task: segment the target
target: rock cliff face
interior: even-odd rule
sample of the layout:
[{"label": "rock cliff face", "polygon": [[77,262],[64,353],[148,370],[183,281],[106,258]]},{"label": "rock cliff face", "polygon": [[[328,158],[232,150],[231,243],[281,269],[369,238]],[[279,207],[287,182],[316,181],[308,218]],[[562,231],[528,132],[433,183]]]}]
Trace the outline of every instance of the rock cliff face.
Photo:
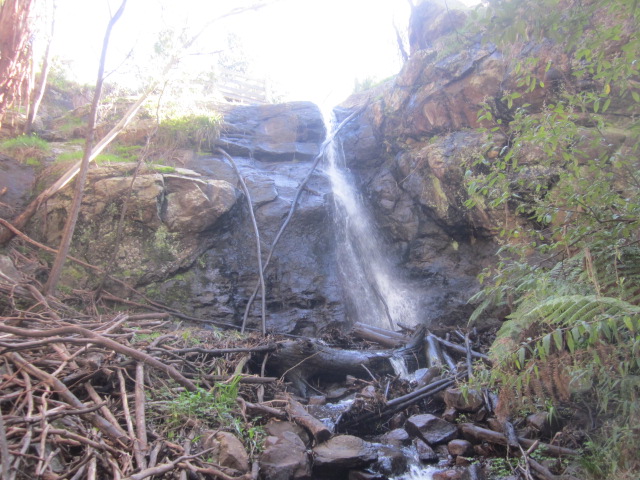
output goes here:
[{"label": "rock cliff face", "polygon": [[[147,168],[136,177],[122,242],[115,257],[115,263],[111,263],[112,247],[122,203],[132,181],[133,164],[102,166],[91,170],[74,243],[72,254],[93,264],[112,267],[115,275],[144,290],[149,296],[194,316],[231,324],[240,324],[247,300],[258,280],[255,241],[247,204],[233,168],[221,155],[189,155],[183,168]],[[219,143],[232,154],[250,190],[260,231],[264,258],[291,205],[298,185],[307,174],[326,132],[319,109],[313,103],[298,103],[252,107],[234,107],[227,112]],[[269,330],[313,335],[321,326],[344,322],[342,301],[336,275],[329,181],[319,172],[312,176],[300,197],[297,209],[276,250],[266,277]],[[51,201],[35,220],[30,232],[52,245],[58,245],[72,191],[68,189]],[[96,280],[81,277],[71,265],[64,274],[66,283],[76,287],[90,287]],[[259,317],[258,300],[250,317],[250,327]],[[118,285],[109,285],[124,293]]]},{"label": "rock cliff face", "polygon": [[[530,114],[535,115],[564,88],[585,89],[571,74],[572,66],[560,46],[547,42],[540,44],[516,43],[507,54],[482,39],[480,33],[473,41],[465,36],[466,47],[458,46],[466,13],[447,9],[436,2],[425,1],[414,8],[409,31],[411,55],[396,78],[365,93],[354,95],[335,111],[340,119],[364,104],[369,105],[358,120],[347,126],[341,136],[348,164],[368,202],[378,224],[398,254],[398,268],[408,271],[423,294],[425,321],[440,323],[464,322],[473,307],[466,302],[479,288],[476,277],[483,268],[492,264],[497,246],[497,218],[504,218],[504,212],[489,209],[478,199],[477,206],[470,210],[464,204],[469,199],[464,178],[477,172],[476,160],[493,162],[508,145],[506,136],[494,131],[491,144],[487,143],[487,136],[479,131],[478,113],[483,103],[507,124],[516,108],[528,102]],[[507,92],[519,91],[515,69],[518,62],[532,56],[540,59],[530,74],[545,81],[546,86],[524,93],[510,104],[503,99]],[[541,175],[552,181],[553,172],[535,172],[536,160],[543,153],[533,148],[523,148],[521,162],[532,164],[532,174]],[[625,138],[608,134],[607,140],[615,149]],[[591,138],[589,125],[585,124],[585,139]],[[525,223],[524,219],[515,217],[513,221]],[[554,66],[545,71],[547,64]]]}]

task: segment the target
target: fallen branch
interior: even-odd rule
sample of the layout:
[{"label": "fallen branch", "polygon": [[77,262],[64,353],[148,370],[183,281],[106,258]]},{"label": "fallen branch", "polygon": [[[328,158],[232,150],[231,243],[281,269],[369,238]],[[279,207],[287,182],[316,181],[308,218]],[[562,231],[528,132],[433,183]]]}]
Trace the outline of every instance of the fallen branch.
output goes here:
[{"label": "fallen branch", "polygon": [[[222,148],[218,148],[217,151],[221,153],[231,164],[238,178],[246,197],[255,237],[256,243],[256,251],[258,267],[259,281],[261,292],[261,305],[262,327],[262,333],[264,337],[266,334],[266,291],[262,261],[262,257],[260,236],[258,227],[249,190],[233,158]],[[245,323],[243,322],[242,327],[242,331],[244,331]]]},{"label": "fallen branch", "polygon": [[292,398],[290,397],[286,408],[287,412],[293,421],[304,428],[309,431],[318,444],[325,442],[331,437],[332,433],[322,422],[308,413],[304,406]]},{"label": "fallen branch", "polygon": [[[52,387],[63,399],[73,407],[77,409],[85,409],[86,407],[60,380],[32,365],[17,353],[7,353],[6,357],[26,372]],[[109,422],[101,416],[95,413],[90,413],[84,415],[94,426],[111,439],[116,442],[122,442],[126,444],[127,436],[123,437],[121,433]]]},{"label": "fallen branch", "polygon": [[[508,442],[507,438],[504,434],[476,426],[468,423],[460,424],[460,429],[463,435],[476,439],[505,446],[508,446]],[[557,456],[575,456],[579,454],[577,451],[540,442],[538,448],[542,449],[546,454]],[[517,439],[520,445],[527,448],[533,445],[536,441],[529,439],[518,437]]]},{"label": "fallen branch", "polygon": [[[43,337],[53,337],[56,335],[71,334],[82,335],[87,338],[73,338],[73,343],[83,343],[88,344],[93,343],[102,345],[124,355],[131,357],[164,372],[179,384],[190,391],[196,391],[198,387],[174,368],[147,354],[104,337],[90,330],[75,326],[71,326],[61,327],[49,330],[30,330],[2,325],[0,325],[0,331],[18,336],[42,338]],[[52,342],[60,341],[63,339],[49,338],[47,339]],[[71,339],[64,339],[70,342]]]}]

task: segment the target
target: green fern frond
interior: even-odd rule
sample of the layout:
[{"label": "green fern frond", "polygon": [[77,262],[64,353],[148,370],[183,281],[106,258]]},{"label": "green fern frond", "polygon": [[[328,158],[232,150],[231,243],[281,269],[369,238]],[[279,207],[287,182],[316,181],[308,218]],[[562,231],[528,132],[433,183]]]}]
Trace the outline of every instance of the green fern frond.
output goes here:
[{"label": "green fern frond", "polygon": [[600,297],[593,295],[571,295],[551,298],[527,312],[522,318],[532,319],[536,317],[548,323],[571,326],[579,322],[591,323],[606,318],[629,316],[634,317],[640,316],[640,308],[624,300],[611,297]]}]

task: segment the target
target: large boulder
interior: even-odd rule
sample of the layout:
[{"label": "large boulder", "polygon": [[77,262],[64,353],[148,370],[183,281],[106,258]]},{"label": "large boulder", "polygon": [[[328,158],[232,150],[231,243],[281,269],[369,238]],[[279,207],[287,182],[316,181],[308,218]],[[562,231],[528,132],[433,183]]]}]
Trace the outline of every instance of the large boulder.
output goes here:
[{"label": "large boulder", "polygon": [[[221,154],[192,154],[181,152],[180,167],[148,167],[137,173],[129,198],[135,164],[94,165],[89,173],[71,253],[95,265],[108,266],[113,275],[145,291],[148,296],[188,314],[227,324],[241,324],[246,304],[258,282],[256,241],[248,204],[233,165]],[[345,323],[342,295],[336,270],[330,181],[319,169],[310,176],[304,190],[297,196],[298,185],[308,176],[325,134],[322,116],[319,109],[311,103],[298,102],[290,104],[227,108],[220,144],[230,152],[249,190],[260,235],[263,260],[295,201],[295,211],[275,250],[266,274],[268,330],[313,335],[326,325]],[[58,246],[73,193],[67,186],[40,210],[28,229],[31,235],[54,247]],[[91,288],[100,278],[87,276],[70,263],[63,273],[63,285],[74,288]],[[119,248],[112,261],[118,223],[124,202],[128,197],[128,208]],[[249,315],[249,328],[259,325],[259,297]],[[60,174],[46,169],[38,181],[44,185]],[[113,293],[124,293],[116,282],[107,285]]]},{"label": "large boulder", "polygon": [[317,446],[313,449],[314,457],[314,468],[322,472],[330,471],[334,472],[362,467],[369,465],[375,461],[378,456],[376,450],[373,445],[358,437],[347,435],[338,435],[323,443]]},{"label": "large boulder", "polygon": [[299,480],[311,478],[311,463],[304,444],[298,435],[290,431],[283,431],[277,436],[270,436],[266,439],[263,452],[260,457],[260,468],[262,475],[265,480]]},{"label": "large boulder", "polygon": [[226,115],[219,144],[231,154],[239,156],[252,156],[263,161],[286,161],[307,160],[316,156],[319,151],[319,145],[324,139],[326,132],[323,120],[316,105],[309,102],[293,102],[274,105],[263,105],[232,108]]}]

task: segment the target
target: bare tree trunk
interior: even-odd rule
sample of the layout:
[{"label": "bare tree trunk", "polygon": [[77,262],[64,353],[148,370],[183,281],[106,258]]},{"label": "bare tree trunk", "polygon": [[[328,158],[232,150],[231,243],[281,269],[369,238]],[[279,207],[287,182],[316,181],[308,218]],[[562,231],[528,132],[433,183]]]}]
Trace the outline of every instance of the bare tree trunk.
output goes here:
[{"label": "bare tree trunk", "polygon": [[120,6],[109,22],[104,37],[95,91],[92,104],[84,152],[79,177],[76,181],[73,200],[63,232],[59,251],[54,262],[47,282],[44,288],[45,294],[50,295],[55,294],[57,284],[70,247],[81,204],[94,141],[98,110],[104,79],[104,72],[107,52],[112,29],[123,13],[127,0],[123,0]]},{"label": "bare tree trunk", "polygon": [[[262,258],[261,243],[258,225],[256,220],[250,193],[238,167],[232,157],[222,148],[216,149],[230,162],[238,178],[247,201],[248,205],[256,242],[256,247],[257,263],[259,278],[259,282],[261,290],[261,307],[262,329],[262,335],[266,336],[266,289],[264,277]],[[244,329],[244,322],[242,327]]]},{"label": "bare tree trunk", "polygon": [[53,0],[53,6],[51,22],[51,28],[40,75],[38,82],[37,90],[30,106],[26,124],[23,133],[28,134],[32,133],[33,127],[33,123],[36,117],[45,92],[51,64],[52,46],[55,28],[55,14],[57,5],[55,0]]},{"label": "bare tree trunk", "polygon": [[21,90],[30,70],[31,64],[31,50],[29,46],[30,29],[29,18],[33,0],[4,0],[0,5],[0,128],[7,110],[13,103],[15,99],[21,97]]}]

